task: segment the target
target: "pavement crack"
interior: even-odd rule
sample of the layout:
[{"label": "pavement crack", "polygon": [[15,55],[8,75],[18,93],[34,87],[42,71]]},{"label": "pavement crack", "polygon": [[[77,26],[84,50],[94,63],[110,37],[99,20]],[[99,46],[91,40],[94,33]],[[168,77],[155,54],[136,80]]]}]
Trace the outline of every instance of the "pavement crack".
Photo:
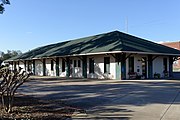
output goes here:
[{"label": "pavement crack", "polygon": [[175,101],[180,94],[180,92],[179,90],[171,103],[163,114],[160,119],[161,120],[163,119],[165,115],[173,104],[174,104]]}]

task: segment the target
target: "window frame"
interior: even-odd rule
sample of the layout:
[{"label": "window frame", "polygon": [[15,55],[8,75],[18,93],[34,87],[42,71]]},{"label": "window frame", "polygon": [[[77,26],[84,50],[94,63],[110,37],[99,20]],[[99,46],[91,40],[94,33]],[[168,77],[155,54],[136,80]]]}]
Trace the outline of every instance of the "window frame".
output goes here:
[{"label": "window frame", "polygon": [[94,63],[95,63],[93,58],[89,58],[89,73],[91,73],[89,74],[94,73]]},{"label": "window frame", "polygon": [[66,63],[64,59],[62,59],[62,72],[65,72],[66,67]]},{"label": "window frame", "polygon": [[128,64],[129,73],[133,73],[134,71],[134,56],[130,57],[129,58],[128,63],[129,65]]},{"label": "window frame", "polygon": [[110,74],[110,57],[104,57],[104,73],[106,73]]},{"label": "window frame", "polygon": [[54,71],[54,62],[55,61],[51,60],[51,71]]},{"label": "window frame", "polygon": [[81,60],[78,60],[78,67],[81,67]]}]

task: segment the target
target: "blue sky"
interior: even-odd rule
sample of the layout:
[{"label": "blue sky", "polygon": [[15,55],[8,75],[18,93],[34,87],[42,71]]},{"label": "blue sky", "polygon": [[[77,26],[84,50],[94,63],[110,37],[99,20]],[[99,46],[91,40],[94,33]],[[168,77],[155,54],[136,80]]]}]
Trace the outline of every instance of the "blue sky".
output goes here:
[{"label": "blue sky", "polygon": [[88,36],[118,30],[126,33],[126,22],[128,19],[128,33],[133,35],[153,41],[157,42],[164,41],[176,41],[180,40],[180,0],[52,0],[54,1],[46,0],[10,0],[11,5],[6,5],[6,10],[4,14],[0,15],[0,21],[1,25],[0,34],[1,35],[0,42],[0,51],[15,50],[20,50],[23,52],[33,49],[37,47],[49,44]]}]

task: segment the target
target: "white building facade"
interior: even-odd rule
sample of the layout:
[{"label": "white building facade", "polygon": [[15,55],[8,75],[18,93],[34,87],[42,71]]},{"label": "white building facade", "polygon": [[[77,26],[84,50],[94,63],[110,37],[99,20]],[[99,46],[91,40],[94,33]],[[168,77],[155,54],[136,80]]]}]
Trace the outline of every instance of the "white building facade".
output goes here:
[{"label": "white building facade", "polygon": [[161,78],[165,78],[172,77],[173,68],[172,64],[180,54],[180,51],[175,49],[171,48],[155,43],[123,33],[118,31],[102,34],[65,42],[53,44],[45,46],[38,48],[6,61],[11,65],[12,69],[17,69],[20,67],[27,71],[31,72],[33,75],[40,76],[54,76],[70,78],[79,78],[112,79],[144,79]]},{"label": "white building facade", "polygon": [[[160,79],[161,78],[165,78],[170,76],[170,72],[172,69],[172,64],[170,60],[173,57],[169,56],[161,56],[151,55],[151,59],[153,58],[152,62],[151,63],[153,64],[149,64],[149,58],[148,60],[149,55],[137,54],[126,54],[124,64],[121,64],[124,62],[120,61],[118,62],[115,57],[115,53],[114,55],[101,54],[99,55],[92,55],[86,56],[86,61],[84,71],[83,70],[84,64],[83,66],[83,61],[82,57],[79,56],[75,57],[68,57],[68,59],[66,57],[50,58],[36,59],[23,61],[15,61],[11,63],[12,69],[17,69],[20,67],[32,73],[37,76],[57,76],[61,77],[80,78],[85,78],[106,79],[142,79],[153,78],[157,77],[154,75],[158,74]],[[68,60],[69,58],[69,65],[67,60]]]}]

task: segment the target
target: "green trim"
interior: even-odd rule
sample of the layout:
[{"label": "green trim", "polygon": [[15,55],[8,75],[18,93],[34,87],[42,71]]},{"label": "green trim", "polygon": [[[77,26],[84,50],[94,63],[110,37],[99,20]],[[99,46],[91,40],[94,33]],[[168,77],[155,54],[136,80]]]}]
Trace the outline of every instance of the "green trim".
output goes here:
[{"label": "green trim", "polygon": [[59,76],[59,58],[57,56],[56,61],[56,76]]},{"label": "green trim", "polygon": [[83,56],[82,58],[82,62],[83,66],[82,64],[83,73],[83,77],[86,78],[87,78],[87,56]]},{"label": "green trim", "polygon": [[43,76],[46,76],[46,59],[43,59]]},{"label": "green trim", "polygon": [[148,78],[153,78],[153,60],[152,55],[148,55]]},{"label": "green trim", "polygon": [[121,67],[121,79],[126,79],[126,54],[124,54],[126,53],[122,54],[121,58],[122,56]]}]

